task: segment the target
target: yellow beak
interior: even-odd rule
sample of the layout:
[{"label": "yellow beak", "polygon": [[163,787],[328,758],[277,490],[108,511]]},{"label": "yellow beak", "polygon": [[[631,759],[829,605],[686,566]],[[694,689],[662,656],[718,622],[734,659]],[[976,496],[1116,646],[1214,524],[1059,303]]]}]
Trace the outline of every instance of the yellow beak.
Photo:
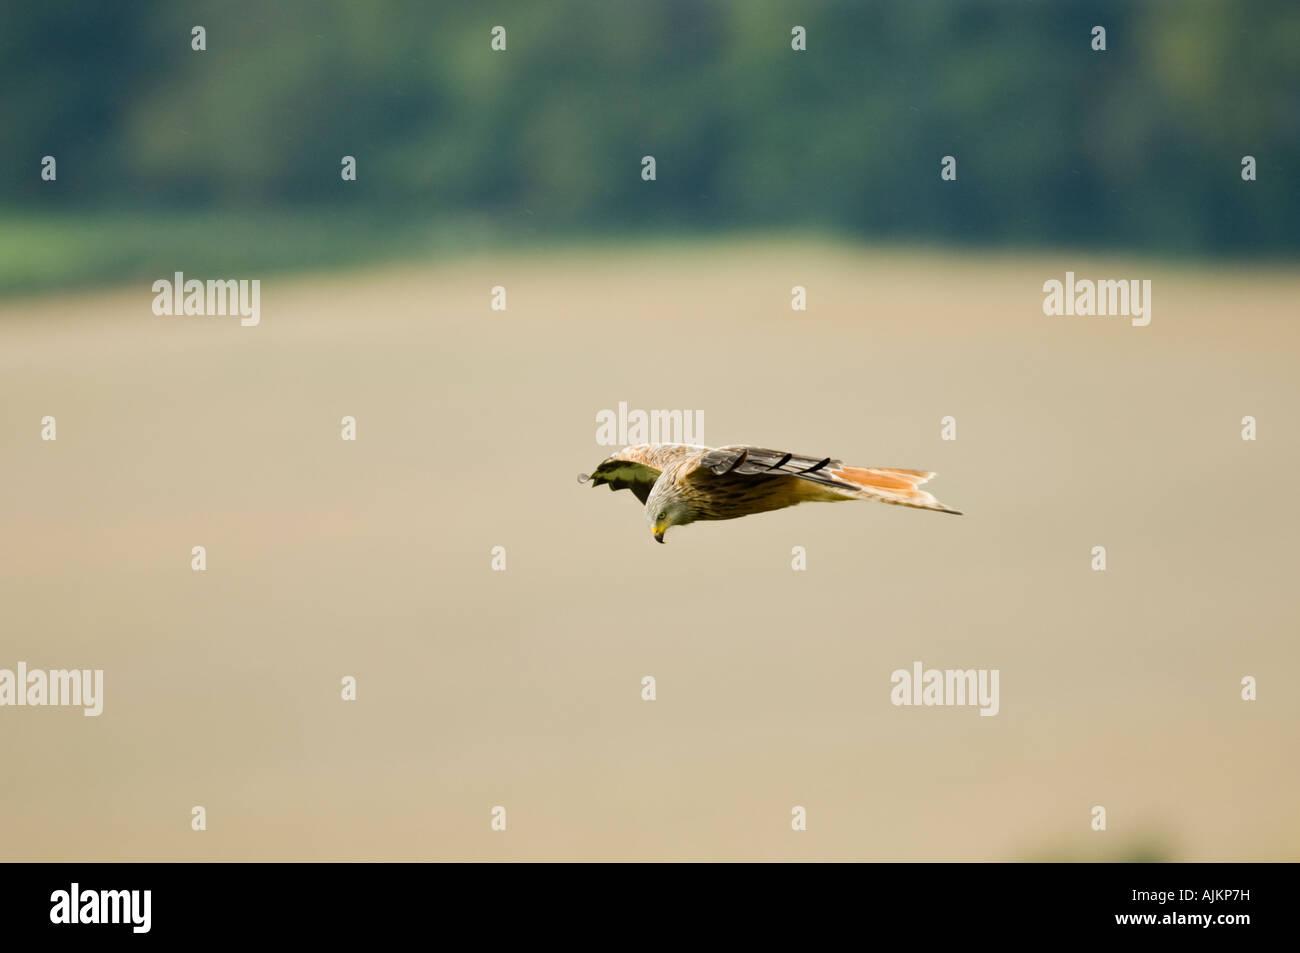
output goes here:
[{"label": "yellow beak", "polygon": [[656,523],[653,528],[653,533],[655,540],[661,544],[665,542],[664,537],[667,527],[667,523]]}]

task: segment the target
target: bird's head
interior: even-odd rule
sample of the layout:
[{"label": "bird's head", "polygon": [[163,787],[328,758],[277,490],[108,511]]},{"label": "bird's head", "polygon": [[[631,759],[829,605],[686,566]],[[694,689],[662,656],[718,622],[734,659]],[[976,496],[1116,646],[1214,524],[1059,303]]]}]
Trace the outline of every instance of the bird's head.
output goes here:
[{"label": "bird's head", "polygon": [[661,543],[665,542],[664,535],[669,527],[693,522],[696,518],[690,502],[679,485],[672,481],[660,479],[655,484],[646,501],[645,514],[655,539]]}]

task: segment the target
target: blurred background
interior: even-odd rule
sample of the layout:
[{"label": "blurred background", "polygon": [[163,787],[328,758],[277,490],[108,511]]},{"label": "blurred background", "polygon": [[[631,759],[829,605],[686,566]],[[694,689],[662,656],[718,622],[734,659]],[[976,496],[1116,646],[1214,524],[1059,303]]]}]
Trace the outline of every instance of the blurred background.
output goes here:
[{"label": "blurred background", "polygon": [[[1079,245],[1251,257],[1292,255],[1300,245],[1295,178],[1300,169],[1300,8],[1285,0],[1236,2],[818,2],[494,3],[364,2],[10,3],[0,15],[0,107],[7,145],[0,157],[0,208],[6,210],[0,290],[153,275],[181,257],[195,270],[328,265],[515,241],[817,227],[849,239]],[[940,187],[939,159],[956,155],[960,184]],[[1239,164],[1244,153],[1258,158],[1258,181],[1243,186]],[[646,153],[658,159],[658,181],[649,188],[638,175]],[[59,159],[57,187],[37,175],[44,154]],[[490,29],[507,27],[507,52],[488,56]],[[358,157],[357,182],[339,178],[343,155]],[[794,24],[808,30],[807,53],[790,51]],[[190,50],[194,24],[207,28],[207,52]],[[1091,50],[1092,26],[1107,27],[1107,52]]]},{"label": "blurred background", "polygon": [[[0,8],[0,460],[0,666],[104,668],[105,715],[34,708],[0,710],[0,856],[28,860],[455,859],[1293,860],[1300,856],[1295,500],[1300,208],[1300,7],[1288,2],[562,3],[40,3]],[[706,444],[753,442],[874,465],[937,469],[934,492],[963,518],[886,507],[810,507],[675,530],[657,547],[634,499],[576,484],[610,449],[595,444],[596,413],[630,406],[704,410]],[[1001,669],[1001,713],[891,707],[889,673],[912,664]],[[262,322],[153,316],[151,281],[174,274],[262,280]],[[1079,276],[1153,281],[1152,323],[1042,315],[1043,281]],[[358,701],[339,701],[341,676],[358,677]],[[1240,701],[1242,676],[1259,678],[1259,701]],[[341,416],[358,418],[357,442],[339,440]],[[794,804],[808,808],[809,831],[789,830]],[[192,546],[208,547],[208,571],[190,571]],[[792,286],[808,288],[809,311],[791,312]],[[489,310],[492,286],[508,288],[508,311]],[[58,441],[40,441],[42,416],[57,416]],[[190,831],[191,806],[208,809],[208,831]],[[1105,834],[1088,828],[1095,804],[1110,812]],[[492,806],[509,809],[506,833],[489,829]],[[941,156],[957,157],[957,181],[939,180]],[[658,678],[658,701],[640,701],[642,676]],[[1090,571],[1094,545],[1108,547],[1108,571]],[[357,157],[357,182],[340,180],[343,155]],[[1242,416],[1259,421],[1259,440],[1240,440]],[[792,26],[807,28],[808,51],[790,50]],[[791,571],[792,546],[808,549],[808,571]],[[57,157],[57,181],[40,180],[42,156]],[[508,570],[491,572],[491,547],[506,547]],[[488,48],[495,25],[507,27],[507,52]],[[1241,180],[1242,156],[1257,157],[1258,180]],[[1092,26],[1106,26],[1107,51],[1091,51]],[[942,417],[956,417],[958,440],[940,440]],[[205,26],[207,51],[190,50],[192,26]]]}]

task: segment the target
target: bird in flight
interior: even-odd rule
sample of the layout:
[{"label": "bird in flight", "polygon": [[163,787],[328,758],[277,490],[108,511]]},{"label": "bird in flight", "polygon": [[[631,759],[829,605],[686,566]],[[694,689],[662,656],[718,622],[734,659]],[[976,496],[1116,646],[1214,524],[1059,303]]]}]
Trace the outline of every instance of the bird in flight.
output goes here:
[{"label": "bird in flight", "polygon": [[580,482],[609,486],[611,490],[630,489],[645,506],[645,515],[655,539],[662,544],[668,527],[704,520],[726,520],[808,502],[870,500],[960,515],[961,511],[947,507],[919,487],[935,475],[930,472],[904,469],[847,467],[840,461],[748,446],[708,447],[684,444],[645,444],[626,447],[603,461],[591,475],[579,475]]}]

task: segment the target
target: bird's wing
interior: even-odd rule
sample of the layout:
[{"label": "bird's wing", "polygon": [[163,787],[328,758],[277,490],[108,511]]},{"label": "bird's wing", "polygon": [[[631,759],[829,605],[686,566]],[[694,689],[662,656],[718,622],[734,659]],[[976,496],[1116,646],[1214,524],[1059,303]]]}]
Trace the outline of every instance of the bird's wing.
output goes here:
[{"label": "bird's wing", "polygon": [[749,446],[729,446],[707,452],[701,458],[698,467],[687,476],[688,480],[703,481],[731,474],[760,479],[764,477],[794,477],[849,496],[899,505],[933,510],[960,515],[960,511],[948,507],[918,487],[934,476],[933,472],[906,469],[845,467],[839,459],[819,458]]},{"label": "bird's wing", "polygon": [[587,479],[595,487],[606,483],[613,490],[630,489],[641,502],[645,503],[652,487],[664,468],[687,457],[704,452],[705,448],[678,444],[662,444],[658,445],[639,445],[626,447],[603,461]]},{"label": "bird's wing", "polygon": [[710,475],[717,476],[732,474],[747,476],[792,476],[823,485],[846,490],[857,490],[857,486],[836,478],[831,471],[842,466],[842,461],[830,458],[821,458],[749,446],[729,446],[712,450],[703,455],[697,468],[689,476],[693,479],[708,479]]}]

